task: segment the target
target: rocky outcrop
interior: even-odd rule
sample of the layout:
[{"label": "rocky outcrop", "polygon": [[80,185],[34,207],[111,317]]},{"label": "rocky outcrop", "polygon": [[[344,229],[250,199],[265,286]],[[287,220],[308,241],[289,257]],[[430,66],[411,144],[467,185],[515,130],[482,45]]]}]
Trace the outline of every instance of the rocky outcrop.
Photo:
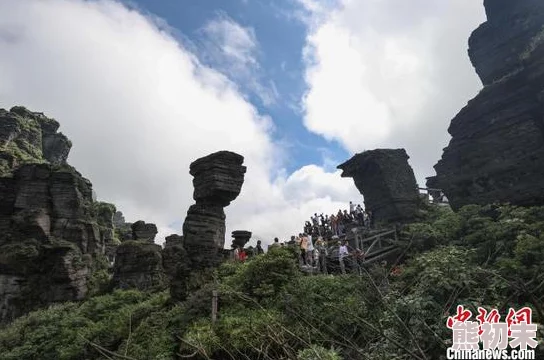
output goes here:
[{"label": "rocky outcrop", "polygon": [[120,223],[121,217],[124,221],[122,214],[118,214],[116,220],[121,229],[125,229],[130,225],[130,235],[125,233],[121,244],[116,249],[115,260],[113,268],[113,277],[112,282],[114,287],[123,289],[134,288],[141,290],[155,290],[165,288],[167,284],[167,279],[163,268],[162,247],[154,243],[155,237],[158,231],[156,225],[151,223],[147,223],[141,220],[131,224],[124,223]]},{"label": "rocky outcrop", "polygon": [[161,246],[145,241],[130,240],[122,243],[117,249],[115,260],[113,277],[112,282],[114,287],[123,289],[134,288],[141,290],[158,290],[166,287],[166,279],[163,268],[162,261]]},{"label": "rocky outcrop", "polygon": [[[156,225],[140,220],[131,224],[131,234],[130,239],[123,239],[122,243],[116,248],[115,260],[113,270],[113,286],[121,289],[134,288],[142,290],[154,290],[166,287],[166,279],[162,262],[162,247],[153,242],[158,231]],[[126,226],[125,222],[122,226]]]},{"label": "rocky outcrop", "polygon": [[243,157],[235,153],[226,151],[220,151],[194,161],[190,166],[190,174],[195,177],[193,181],[194,189],[194,198],[196,203],[189,208],[183,227],[184,246],[191,261],[193,268],[197,269],[215,266],[221,259],[220,249],[224,248],[225,236],[225,214],[223,208],[229,205],[240,193],[246,171],[246,167],[242,165]]},{"label": "rocky outcrop", "polygon": [[365,208],[371,211],[374,222],[408,221],[414,219],[418,211],[419,197],[418,189],[413,171],[408,162],[409,157],[404,149],[378,149],[357,154],[337,168],[343,170],[341,177],[352,177],[357,188],[364,197]]},{"label": "rocky outcrop", "polygon": [[181,301],[185,300],[188,294],[188,281],[191,269],[189,258],[186,251],[183,246],[183,237],[179,235],[173,234],[165,238],[165,246],[162,252],[163,262],[163,267],[169,283],[171,297],[176,300]]},{"label": "rocky outcrop", "polygon": [[497,202],[507,202],[518,205],[544,205],[544,2],[535,0],[508,1],[504,0],[485,0],[487,21],[474,31],[469,42],[469,56],[484,85],[483,89],[452,121],[448,130],[452,138],[441,159],[435,166],[436,176],[428,179],[427,187],[442,189],[454,210],[468,204],[487,204]]},{"label": "rocky outcrop", "polygon": [[113,238],[112,216],[115,209],[112,205],[93,201],[91,183],[73,168],[65,163],[71,146],[69,139],[57,132],[59,125],[55,120],[47,118],[43,114],[31,112],[19,106],[7,111],[0,108],[0,323],[5,323],[29,311],[54,302],[80,300],[88,294],[93,271],[98,270],[107,262],[104,256],[105,244]]},{"label": "rocky outcrop", "polygon": [[183,246],[183,237],[182,235],[172,234],[168,236],[165,239],[164,247],[167,248],[173,246]]},{"label": "rocky outcrop", "polygon": [[154,243],[155,237],[158,232],[157,228],[155,224],[147,223],[141,220],[136,222],[131,225],[132,233],[132,239],[135,240],[143,241],[151,243]]},{"label": "rocky outcrop", "polygon": [[250,239],[252,235],[252,233],[248,231],[242,230],[237,230],[232,232],[232,237],[235,239],[233,239],[231,247],[233,248],[235,247],[239,247],[243,248],[247,242],[249,242]]},{"label": "rocky outcrop", "polygon": [[115,206],[111,204],[103,202],[96,202],[94,205],[98,224],[100,228],[101,237],[105,248],[105,254],[108,259],[110,268],[113,264],[117,247],[121,244],[116,227],[114,223],[114,216],[117,212]]},{"label": "rocky outcrop", "polygon": [[470,59],[484,85],[490,85],[497,81],[517,73],[525,68],[524,62],[538,41],[541,41],[544,36],[543,20],[544,16],[544,3],[540,0],[485,0],[484,5],[486,10],[487,20],[474,31],[469,39],[469,53]]},{"label": "rocky outcrop", "polygon": [[23,107],[13,107],[9,112],[4,109],[0,109],[0,176],[10,175],[13,170],[22,164],[29,163],[38,163],[47,162],[54,165],[58,165],[65,164],[72,145],[66,136],[61,133],[56,133],[59,127],[59,123],[53,119],[45,117],[43,113],[32,112]]},{"label": "rocky outcrop", "polygon": [[125,219],[123,213],[120,211],[116,211],[113,216],[112,221],[115,227],[118,228],[123,227],[125,224]]},{"label": "rocky outcrop", "polygon": [[122,212],[118,211],[113,215],[113,223],[115,230],[117,238],[121,241],[130,240],[134,239],[133,235],[132,224],[126,222]]},{"label": "rocky outcrop", "polygon": [[11,177],[0,178],[0,222],[2,230],[0,234],[0,274],[4,276],[4,283],[13,285],[5,287],[0,286],[0,298],[6,298],[0,310],[0,322],[6,322],[30,310],[53,302],[75,300],[80,300],[86,296],[88,289],[87,282],[97,264],[101,263],[108,237],[112,237],[113,230],[98,221],[91,197],[91,184],[72,168],[68,166],[56,168],[48,164],[27,164],[19,167]]}]

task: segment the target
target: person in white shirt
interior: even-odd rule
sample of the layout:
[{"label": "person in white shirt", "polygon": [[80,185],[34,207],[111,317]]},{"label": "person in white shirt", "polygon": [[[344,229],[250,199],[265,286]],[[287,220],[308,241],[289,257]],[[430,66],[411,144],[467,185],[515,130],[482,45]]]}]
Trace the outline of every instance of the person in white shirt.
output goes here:
[{"label": "person in white shirt", "polygon": [[306,255],[307,264],[311,265],[309,266],[314,266],[314,257],[313,255],[314,251],[314,247],[312,237],[311,235],[307,234],[308,244]]},{"label": "person in white shirt", "polygon": [[342,241],[344,242],[340,245],[338,254],[340,267],[342,274],[346,274],[345,265],[345,258],[350,255],[347,247],[347,243],[346,241]]},{"label": "person in white shirt", "polygon": [[355,211],[356,206],[355,205],[351,200],[349,204],[350,214],[353,214]]}]

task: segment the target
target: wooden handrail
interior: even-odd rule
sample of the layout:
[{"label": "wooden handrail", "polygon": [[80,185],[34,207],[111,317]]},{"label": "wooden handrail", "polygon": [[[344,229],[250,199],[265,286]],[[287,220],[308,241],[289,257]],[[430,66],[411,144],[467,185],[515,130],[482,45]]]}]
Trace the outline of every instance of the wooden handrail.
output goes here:
[{"label": "wooden handrail", "polygon": [[377,234],[370,237],[359,240],[362,242],[367,242],[372,240],[377,237],[380,237],[388,235],[394,233],[396,233],[396,230],[388,230],[388,231]]}]

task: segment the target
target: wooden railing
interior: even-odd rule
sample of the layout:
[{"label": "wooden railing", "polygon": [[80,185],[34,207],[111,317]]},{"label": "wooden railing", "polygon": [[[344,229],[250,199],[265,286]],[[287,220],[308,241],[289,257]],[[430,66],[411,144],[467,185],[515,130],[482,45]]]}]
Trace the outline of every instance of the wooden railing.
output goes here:
[{"label": "wooden railing", "polygon": [[364,238],[362,233],[355,236],[355,243],[356,247],[364,252],[364,263],[372,262],[389,254],[398,249],[397,240],[397,230],[392,229]]}]

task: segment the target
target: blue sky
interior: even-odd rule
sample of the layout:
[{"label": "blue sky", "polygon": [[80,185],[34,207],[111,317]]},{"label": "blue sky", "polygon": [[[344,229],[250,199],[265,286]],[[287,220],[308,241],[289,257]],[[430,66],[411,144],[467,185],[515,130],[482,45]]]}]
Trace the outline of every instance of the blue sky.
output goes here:
[{"label": "blue sky", "polygon": [[[193,49],[203,64],[222,70],[231,80],[235,81],[254,106],[263,114],[269,115],[275,124],[274,139],[289,150],[290,156],[286,157],[284,164],[285,170],[290,173],[307,164],[316,164],[325,165],[329,170],[334,168],[334,162],[341,163],[352,155],[336,141],[328,141],[321,136],[307,130],[302,121],[303,112],[301,100],[307,88],[304,78],[303,52],[309,28],[300,15],[308,11],[296,0],[265,1],[245,0],[203,0],[199,1],[177,0],[132,0],[130,4],[161,18],[181,33],[180,40]],[[233,21],[254,34],[256,43],[255,56],[259,67],[252,73],[267,90],[275,93],[274,103],[265,103],[254,90],[246,85],[244,78],[228,72],[229,68],[221,65],[222,58],[209,53],[204,45],[210,38],[204,29],[208,23],[218,21]]]},{"label": "blue sky", "polygon": [[267,245],[276,236],[283,240],[298,232],[312,213],[332,213],[347,207],[350,201],[364,202],[351,179],[343,179],[335,167],[359,151],[381,148],[406,148],[419,185],[424,185],[450,138],[447,129],[452,118],[482,87],[467,56],[467,40],[473,30],[486,19],[482,1],[466,0],[288,0],[268,2],[257,0],[61,0],[0,0],[0,107],[22,105],[57,119],[73,145],[68,161],[92,182],[99,199],[116,204],[128,221],[142,220],[156,223],[160,231],[156,241],[162,242],[165,235],[179,232],[192,198],[192,178],[188,172],[191,161],[223,148],[243,154],[248,169],[240,196],[226,208],[227,231],[247,229]]}]

